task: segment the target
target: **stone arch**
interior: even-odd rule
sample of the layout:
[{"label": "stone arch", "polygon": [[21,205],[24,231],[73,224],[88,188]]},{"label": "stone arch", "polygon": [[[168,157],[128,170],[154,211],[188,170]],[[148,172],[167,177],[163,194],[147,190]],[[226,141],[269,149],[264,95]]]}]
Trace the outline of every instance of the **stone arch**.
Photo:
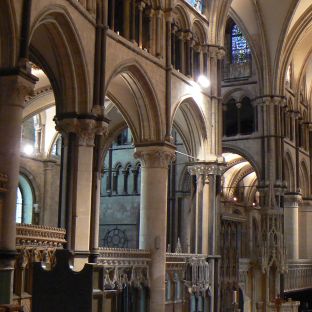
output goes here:
[{"label": "stone arch", "polygon": [[[207,43],[207,36],[204,28],[202,24],[199,20],[195,20],[193,23],[192,28],[193,35],[195,38],[195,41],[199,42],[202,45]],[[198,40],[196,40],[197,37]]]},{"label": "stone arch", "polygon": [[196,158],[200,159],[204,159],[206,148],[205,144],[208,140],[208,136],[206,126],[206,121],[203,113],[198,105],[193,98],[189,97],[182,99],[178,105],[176,105],[174,111],[172,115],[171,126],[172,130],[173,124],[181,136],[185,145],[188,154]]},{"label": "stone arch", "polygon": [[173,10],[174,22],[183,30],[188,30],[192,27],[190,27],[191,23],[188,15],[184,8],[180,5],[179,4],[175,6]]},{"label": "stone arch", "polygon": [[291,156],[288,152],[287,152],[284,159],[284,178],[287,183],[288,192],[289,191],[294,191],[295,189],[295,175],[293,163]]},{"label": "stone arch", "polygon": [[299,176],[300,180],[299,183],[300,187],[303,197],[305,197],[309,196],[310,193],[309,188],[309,174],[308,167],[305,161],[303,159],[300,164],[299,172]]},{"label": "stone arch", "polygon": [[237,154],[244,158],[245,159],[250,163],[256,174],[258,181],[260,181],[260,168],[257,163],[256,159],[247,151],[241,148],[236,146],[232,146],[231,144],[225,143],[223,145],[223,153],[232,153]]},{"label": "stone arch", "polygon": [[154,89],[147,74],[141,66],[137,62],[127,61],[118,65],[115,70],[107,81],[106,88],[107,97],[113,102],[120,112],[131,130],[135,144],[148,141],[157,141],[162,140],[165,132],[160,114],[157,97]]},{"label": "stone arch", "polygon": [[8,0],[2,0],[0,3],[0,10],[1,14],[0,25],[0,67],[6,68],[7,67],[14,66],[17,50],[15,38],[16,38],[16,27],[15,18],[13,14],[13,5],[12,1]]},{"label": "stone arch", "polygon": [[60,5],[54,5],[47,8],[39,14],[31,28],[30,39],[30,59],[42,68],[49,78],[54,92],[56,105],[56,113],[59,114],[68,112],[83,113],[88,113],[90,110],[90,94],[86,64],[84,53],[81,42],[74,24],[66,8]]},{"label": "stone arch", "polygon": [[[305,43],[310,41],[312,36],[311,25],[312,10],[307,10],[295,24],[290,31],[288,31],[286,40],[281,40],[279,50],[283,50],[283,52],[278,60],[275,65],[275,69],[274,73],[277,78],[272,80],[275,81],[277,93],[280,94],[285,94],[285,87],[284,89],[286,78],[288,65],[292,62],[294,65],[294,77],[301,77],[307,64],[307,57],[302,57],[303,55],[308,56],[311,54],[311,49],[310,45]],[[296,59],[300,59],[300,62],[296,62],[295,57],[296,51],[299,46],[301,57]],[[301,79],[297,79],[298,86],[296,88],[297,90]]]}]

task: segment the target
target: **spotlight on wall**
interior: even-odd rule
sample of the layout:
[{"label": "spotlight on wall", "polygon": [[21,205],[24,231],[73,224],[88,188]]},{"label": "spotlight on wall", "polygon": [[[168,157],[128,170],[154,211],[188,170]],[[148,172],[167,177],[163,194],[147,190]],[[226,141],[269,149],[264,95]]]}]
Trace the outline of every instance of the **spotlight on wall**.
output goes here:
[{"label": "spotlight on wall", "polygon": [[210,82],[208,78],[206,76],[202,75],[200,75],[197,80],[198,84],[203,88],[208,88],[210,86]]},{"label": "spotlight on wall", "polygon": [[26,144],[25,146],[24,144],[23,150],[22,148],[23,153],[29,156],[31,156],[34,152],[34,147],[32,145],[28,144]]}]

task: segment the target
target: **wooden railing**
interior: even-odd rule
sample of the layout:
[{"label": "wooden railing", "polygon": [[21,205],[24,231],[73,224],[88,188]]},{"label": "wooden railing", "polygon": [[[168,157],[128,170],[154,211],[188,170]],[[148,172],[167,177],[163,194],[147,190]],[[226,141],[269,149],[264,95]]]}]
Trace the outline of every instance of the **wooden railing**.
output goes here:
[{"label": "wooden railing", "polygon": [[288,261],[288,271],[285,275],[285,279],[284,288],[285,292],[295,291],[305,289],[312,288],[312,262],[310,259],[304,260],[306,259],[302,259],[300,260]]}]

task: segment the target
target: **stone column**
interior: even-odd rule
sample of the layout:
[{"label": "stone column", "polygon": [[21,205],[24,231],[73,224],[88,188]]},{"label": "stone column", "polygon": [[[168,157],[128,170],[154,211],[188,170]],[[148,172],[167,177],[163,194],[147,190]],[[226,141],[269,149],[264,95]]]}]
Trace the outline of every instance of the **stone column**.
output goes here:
[{"label": "stone column", "polygon": [[63,216],[63,223],[61,225],[66,227],[67,235],[67,248],[74,253],[75,258],[74,263],[75,269],[81,269],[88,259],[90,247],[90,227],[92,215],[91,203],[92,193],[93,163],[93,152],[95,135],[99,129],[102,130],[102,122],[98,121],[94,115],[81,116],[77,115],[70,117],[60,115],[56,117],[56,128],[63,133],[64,142],[63,169],[61,183],[61,207],[60,211]]},{"label": "stone column", "polygon": [[[55,176],[57,176],[56,171],[59,172],[58,166],[56,160],[51,159],[44,161],[44,196],[42,204],[42,207],[40,215],[41,224],[49,226],[57,227],[58,219],[58,199],[57,195],[59,194],[59,183],[55,183]],[[59,178],[59,173],[58,176]]]},{"label": "stone column", "polygon": [[0,173],[5,175],[8,179],[7,186],[7,190],[3,195],[2,203],[0,207],[0,304],[10,303],[12,300],[13,288],[13,275],[15,255],[16,235],[16,197],[19,175],[19,163],[21,134],[22,114],[24,106],[24,100],[26,95],[30,94],[33,89],[36,80],[34,76],[18,70],[13,70],[9,73],[4,73],[0,72],[0,131],[2,135],[0,137]]},{"label": "stone column", "polygon": [[193,207],[191,222],[191,247],[194,253],[203,253],[208,254],[208,210],[209,208],[207,200],[203,199],[207,196],[207,192],[209,196],[206,171],[206,163],[199,163],[189,167],[188,168],[189,173],[196,176],[196,188],[195,203],[195,207]]},{"label": "stone column", "polygon": [[284,198],[284,232],[287,251],[287,255],[288,259],[299,259],[299,204],[302,200],[301,194],[297,193],[285,193]]},{"label": "stone column", "polygon": [[123,0],[123,35],[126,39],[130,40],[130,16],[131,4],[130,0]]},{"label": "stone column", "polygon": [[138,3],[138,7],[137,7],[139,14],[139,30],[138,28],[139,37],[138,44],[140,48],[142,48],[143,40],[143,12],[145,5],[146,4],[142,1]]},{"label": "stone column", "polygon": [[160,9],[156,11],[156,56],[159,58],[161,58],[163,54],[162,51],[162,43],[163,39],[161,31],[161,27],[163,14],[162,9],[161,11]]},{"label": "stone column", "polygon": [[167,196],[168,174],[168,165],[170,161],[174,159],[175,148],[169,144],[155,146],[144,146],[136,147],[135,157],[140,159],[142,167],[141,178],[141,197],[140,220],[140,226],[139,243],[140,249],[148,249],[151,253],[150,280],[150,312],[165,312],[165,284],[166,262],[166,241],[167,219]]},{"label": "stone column", "polygon": [[217,181],[217,176],[220,176],[222,167],[222,163],[217,161],[215,162],[203,162],[197,163],[188,168],[190,173],[197,176],[196,205],[195,210],[196,220],[192,221],[195,225],[195,235],[197,238],[194,242],[198,244],[195,249],[195,253],[202,253],[210,256],[209,264],[211,269],[211,290],[210,311],[218,311],[219,303],[218,304],[219,292],[219,275],[217,258],[218,258],[219,249],[217,244],[220,240],[217,233],[219,232],[219,219],[217,193],[218,188]]},{"label": "stone column", "polygon": [[95,144],[93,152],[93,165],[92,188],[91,210],[90,231],[90,251],[89,262],[96,264],[99,253],[99,241],[100,203],[101,194],[102,166],[102,150],[103,152],[102,143],[102,138],[107,134],[108,126],[108,121],[103,115],[96,128],[95,135]]}]

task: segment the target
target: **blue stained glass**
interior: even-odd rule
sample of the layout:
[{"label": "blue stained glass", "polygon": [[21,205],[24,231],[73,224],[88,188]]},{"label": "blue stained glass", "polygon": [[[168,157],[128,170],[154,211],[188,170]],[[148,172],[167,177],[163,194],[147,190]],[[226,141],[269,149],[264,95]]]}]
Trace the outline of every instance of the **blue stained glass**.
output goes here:
[{"label": "blue stained glass", "polygon": [[237,63],[235,64],[241,63],[245,63],[249,61],[250,59],[250,54],[251,52],[247,41],[240,29],[237,25],[232,26],[231,35],[231,45],[232,59],[232,63]]},{"label": "blue stained glass", "polygon": [[187,2],[191,4],[195,9],[202,13],[204,10],[204,6],[205,8],[204,3],[206,1],[202,0],[187,0]]}]

